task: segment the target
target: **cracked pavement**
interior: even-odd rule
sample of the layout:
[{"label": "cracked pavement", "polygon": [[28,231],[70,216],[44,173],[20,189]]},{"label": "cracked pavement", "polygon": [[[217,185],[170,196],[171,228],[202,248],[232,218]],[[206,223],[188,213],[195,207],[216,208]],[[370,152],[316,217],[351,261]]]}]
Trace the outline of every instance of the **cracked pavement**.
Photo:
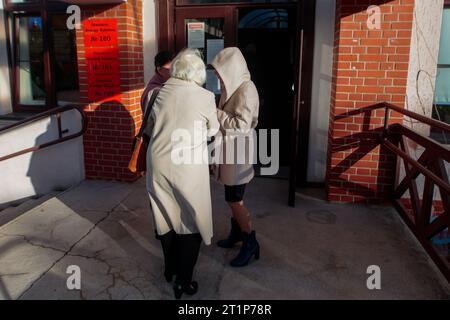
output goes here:
[{"label": "cracked pavement", "polygon": [[[354,206],[330,204],[307,195],[297,195],[297,208],[286,207],[287,183],[281,180],[257,179],[248,188],[247,203],[254,217],[254,225],[262,248],[261,259],[242,269],[232,269],[227,263],[240,249],[223,250],[214,246],[207,247],[203,245],[194,276],[200,286],[198,294],[186,299],[450,299],[449,286],[400,220],[393,208],[373,206]],[[0,228],[0,299],[173,299],[172,287],[164,281],[162,250],[154,235],[144,179],[133,184],[99,181],[87,181],[41,204]],[[215,241],[227,234],[229,225],[229,215],[221,186],[212,183]],[[367,266],[380,265],[382,272],[382,290],[372,292],[366,288]],[[69,276],[66,271],[72,264],[81,268],[81,290],[69,290],[65,284]]]}]

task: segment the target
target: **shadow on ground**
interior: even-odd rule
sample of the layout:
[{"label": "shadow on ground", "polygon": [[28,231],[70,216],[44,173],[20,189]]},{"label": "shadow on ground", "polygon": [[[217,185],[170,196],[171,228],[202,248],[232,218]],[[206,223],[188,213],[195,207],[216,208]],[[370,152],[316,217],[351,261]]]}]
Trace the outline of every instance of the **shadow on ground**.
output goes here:
[{"label": "shadow on ground", "polygon": [[[379,206],[357,206],[330,204],[306,195],[297,194],[297,208],[287,207],[287,183],[283,181],[258,178],[248,188],[247,202],[254,217],[254,225],[262,248],[261,259],[242,269],[232,269],[227,263],[240,249],[225,250],[212,246],[203,246],[194,277],[200,284],[199,294],[188,299],[450,299],[450,291],[447,283],[403,224],[392,208]],[[33,209],[0,228],[0,298],[7,299],[173,299],[172,288],[164,281],[162,253],[159,242],[155,240],[144,179],[132,184],[97,181],[86,181]],[[215,241],[227,235],[229,224],[229,213],[225,203],[221,186],[212,183]],[[371,265],[381,266],[382,290],[371,291],[366,288],[367,268]],[[82,290],[68,291],[66,284],[69,275],[65,272],[70,264],[81,267]]]}]

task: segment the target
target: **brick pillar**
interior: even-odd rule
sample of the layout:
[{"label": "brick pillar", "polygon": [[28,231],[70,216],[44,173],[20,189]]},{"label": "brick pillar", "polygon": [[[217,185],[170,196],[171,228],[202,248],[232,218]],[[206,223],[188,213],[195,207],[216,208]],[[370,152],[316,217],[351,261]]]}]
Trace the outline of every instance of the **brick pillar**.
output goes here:
[{"label": "brick pillar", "polygon": [[[327,173],[327,193],[329,201],[346,202],[378,202],[386,199],[393,185],[395,159],[377,143],[377,133],[383,128],[384,110],[364,111],[367,107],[385,101],[404,107],[405,101],[414,5],[414,0],[377,1],[361,0],[337,0],[336,26],[330,119]],[[367,7],[377,3],[381,9],[381,30],[369,30]],[[392,114],[391,123],[402,121],[402,115]]]},{"label": "brick pillar", "polygon": [[84,150],[86,177],[90,179],[107,179],[123,181],[134,181],[139,177],[130,172],[127,168],[131,153],[131,146],[133,138],[139,128],[142,117],[140,106],[140,97],[142,93],[144,84],[143,51],[142,0],[130,0],[123,4],[97,7],[93,6],[81,7],[83,21],[95,19],[117,19],[117,45],[118,49],[120,97],[107,102],[95,101],[88,97],[88,72],[87,67],[84,28],[77,30],[77,48],[79,71],[80,93],[80,100],[88,117],[88,129],[84,137]]}]

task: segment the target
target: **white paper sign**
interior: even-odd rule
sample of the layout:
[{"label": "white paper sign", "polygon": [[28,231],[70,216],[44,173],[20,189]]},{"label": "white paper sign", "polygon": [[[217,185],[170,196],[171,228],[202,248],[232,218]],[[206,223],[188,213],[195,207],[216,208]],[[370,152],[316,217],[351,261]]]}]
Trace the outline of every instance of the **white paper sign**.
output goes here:
[{"label": "white paper sign", "polygon": [[205,24],[202,22],[193,22],[187,24],[187,28],[188,48],[204,48],[205,44]]},{"label": "white paper sign", "polygon": [[207,71],[206,89],[214,93],[215,94],[219,94],[221,93],[220,86],[220,82],[217,76],[216,75],[214,70],[207,70],[206,73]]},{"label": "white paper sign", "polygon": [[224,49],[224,40],[222,39],[208,39],[207,42],[207,63],[209,64],[219,52],[223,49]]}]

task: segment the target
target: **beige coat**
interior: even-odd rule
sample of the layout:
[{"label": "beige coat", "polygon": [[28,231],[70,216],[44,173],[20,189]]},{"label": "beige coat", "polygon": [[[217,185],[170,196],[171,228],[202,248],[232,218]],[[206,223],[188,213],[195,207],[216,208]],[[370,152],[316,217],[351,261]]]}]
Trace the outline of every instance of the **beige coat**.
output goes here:
[{"label": "beige coat", "polygon": [[[178,234],[185,234],[200,233],[205,244],[209,245],[213,234],[210,184],[207,152],[206,134],[213,135],[219,130],[216,111],[214,94],[191,82],[170,78],[159,93],[152,110],[146,130],[150,138],[147,154],[147,189],[149,194],[156,230],[159,235],[163,235],[173,229]],[[172,135],[176,129],[182,129],[193,137],[195,122],[204,126],[204,133],[202,139],[183,140],[182,145],[172,141]],[[198,159],[206,159],[205,163],[175,164],[171,155],[174,146],[179,147],[187,154],[191,154]]]},{"label": "beige coat", "polygon": [[[255,128],[258,122],[259,104],[259,98],[257,90],[251,78],[245,59],[239,49],[234,47],[230,47],[222,50],[213,60],[211,64],[220,76],[223,82],[222,92],[217,113],[224,141],[223,150],[223,158],[226,159],[226,151],[229,148],[234,148],[234,152],[235,160],[233,164],[224,163],[219,165],[218,179],[222,183],[229,186],[245,184],[251,181],[254,175],[253,164],[256,154],[251,157],[252,153],[248,147],[251,146],[252,134],[250,130]],[[237,137],[247,139],[244,162],[237,160],[238,153],[235,145]],[[237,129],[240,134],[235,134]]]}]

